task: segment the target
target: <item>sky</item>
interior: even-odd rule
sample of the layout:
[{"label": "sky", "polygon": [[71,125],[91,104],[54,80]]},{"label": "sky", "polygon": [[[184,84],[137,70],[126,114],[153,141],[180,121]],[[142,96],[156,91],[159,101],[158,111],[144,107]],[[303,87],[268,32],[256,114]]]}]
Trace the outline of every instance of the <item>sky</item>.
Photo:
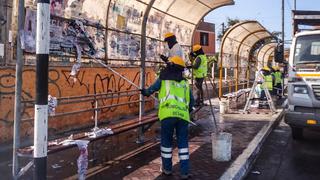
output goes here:
[{"label": "sky", "polygon": [[[260,22],[265,28],[271,32],[276,31],[281,31],[281,4],[282,0],[235,0],[235,5],[221,7],[211,12],[205,17],[205,21],[213,23],[216,25],[216,31],[217,33],[221,31],[223,22],[226,22],[228,17],[233,18],[237,18],[241,20],[256,20]],[[290,40],[292,35],[292,29],[291,12],[294,8],[294,0],[284,0],[285,10],[285,40]],[[297,10],[315,10],[320,11],[320,0],[296,0],[297,4]]]}]

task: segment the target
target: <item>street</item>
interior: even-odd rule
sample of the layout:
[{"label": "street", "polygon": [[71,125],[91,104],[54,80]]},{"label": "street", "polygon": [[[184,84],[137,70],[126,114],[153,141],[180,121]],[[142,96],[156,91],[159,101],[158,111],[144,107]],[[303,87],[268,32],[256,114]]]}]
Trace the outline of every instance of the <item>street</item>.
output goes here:
[{"label": "street", "polygon": [[281,122],[278,127],[273,130],[266,141],[263,147],[261,152],[245,180],[291,180],[316,180],[320,179],[319,163],[320,161],[320,133],[313,130],[304,130],[304,139],[300,141],[296,141],[291,138],[291,130],[289,126],[282,121]]}]

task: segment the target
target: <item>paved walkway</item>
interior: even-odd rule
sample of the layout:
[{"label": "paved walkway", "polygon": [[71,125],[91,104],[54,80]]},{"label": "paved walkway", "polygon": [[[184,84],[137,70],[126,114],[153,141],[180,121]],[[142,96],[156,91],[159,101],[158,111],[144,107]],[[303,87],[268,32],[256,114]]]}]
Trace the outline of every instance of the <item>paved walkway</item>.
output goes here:
[{"label": "paved walkway", "polygon": [[[173,159],[174,167],[173,176],[165,177],[161,174],[160,169],[161,165],[159,139],[155,139],[155,134],[157,134],[159,123],[156,123],[146,134],[146,138],[149,139],[144,145],[136,144],[137,131],[133,130],[115,137],[100,140],[89,145],[88,149],[89,155],[89,165],[87,179],[121,179],[132,180],[163,179],[180,179],[177,151],[175,147]],[[260,114],[231,114],[219,117],[218,102],[216,98],[214,102],[216,118],[221,128],[225,131],[233,135],[232,144],[232,158],[230,162],[219,162],[212,160],[212,149],[211,144],[212,122],[208,105],[201,109],[196,116],[198,126],[191,126],[190,131],[190,169],[191,179],[218,179],[230,165],[243,151],[254,137],[271,119],[271,114],[266,114],[261,111]],[[48,157],[48,179],[77,179],[77,159],[80,153],[76,147],[65,151],[53,154]],[[10,177],[10,160],[0,163],[0,173],[6,179]],[[32,169],[22,178],[25,179],[32,179]],[[29,161],[23,160],[23,164]]]},{"label": "paved walkway", "polygon": [[[232,148],[232,160],[229,162],[219,162],[212,160],[211,134],[212,130],[212,123],[210,116],[209,107],[207,106],[198,113],[199,120],[196,122],[199,126],[192,126],[190,130],[191,137],[189,142],[190,152],[191,179],[218,179],[230,165],[243,151],[254,137],[271,118],[271,114],[250,114],[246,115],[240,114],[235,114],[227,115],[223,117],[219,117],[218,111],[217,107],[215,110],[217,119],[220,125],[224,130],[226,132],[232,133],[233,137]],[[137,180],[146,179],[180,179],[178,158],[177,153],[177,148],[174,149],[173,162],[174,166],[173,171],[173,176],[163,176],[160,171],[161,163],[159,143],[149,148],[139,152],[121,161],[103,166],[98,170],[89,174],[88,179],[104,179],[108,177],[112,177],[116,179]]]}]

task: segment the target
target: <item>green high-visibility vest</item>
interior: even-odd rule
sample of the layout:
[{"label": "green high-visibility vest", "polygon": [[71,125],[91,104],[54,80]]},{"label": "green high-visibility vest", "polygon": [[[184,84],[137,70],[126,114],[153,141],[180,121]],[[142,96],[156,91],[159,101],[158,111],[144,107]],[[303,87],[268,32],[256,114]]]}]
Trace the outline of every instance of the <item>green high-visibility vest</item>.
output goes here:
[{"label": "green high-visibility vest", "polygon": [[266,75],[268,76],[264,76],[264,81],[262,85],[262,88],[266,87],[269,91],[273,90],[273,84],[272,75]]},{"label": "green high-visibility vest", "polygon": [[189,111],[190,95],[190,91],[188,83],[184,80],[183,80],[179,82],[172,80],[162,80],[161,82],[161,86],[159,94],[159,111],[158,116],[160,120],[162,120],[171,117],[179,118],[186,121],[190,122]]},{"label": "green high-visibility vest", "polygon": [[274,73],[275,78],[275,82],[276,86],[277,84],[281,84],[282,82],[282,76],[281,72],[277,71]]},{"label": "green high-visibility vest", "polygon": [[[207,63],[208,61],[206,55],[201,54],[203,55],[198,55],[197,58],[199,57],[201,60],[200,67],[199,65],[198,69],[194,69],[193,72],[193,76],[194,74],[195,78],[203,78],[207,76]],[[194,63],[195,65],[195,62]]]}]

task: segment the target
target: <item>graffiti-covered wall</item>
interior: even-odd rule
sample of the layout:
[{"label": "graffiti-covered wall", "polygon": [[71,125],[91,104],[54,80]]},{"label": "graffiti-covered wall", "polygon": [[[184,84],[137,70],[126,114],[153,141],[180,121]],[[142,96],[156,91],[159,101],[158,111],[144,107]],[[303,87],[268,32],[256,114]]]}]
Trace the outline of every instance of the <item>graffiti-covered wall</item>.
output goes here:
[{"label": "graffiti-covered wall", "polygon": [[[51,0],[50,7],[51,18],[50,27],[50,54],[53,61],[68,62],[78,61],[73,58],[81,59],[81,62],[87,62],[82,58],[96,58],[105,60],[108,64],[119,65],[139,65],[141,53],[142,21],[148,2],[132,0]],[[188,22],[167,14],[164,10],[170,6],[162,7],[160,2],[156,2],[155,7],[151,9],[147,23],[147,34],[146,56],[147,66],[153,66],[152,62],[160,62],[159,55],[167,52],[167,45],[162,42],[164,33],[171,32],[176,34],[179,43],[185,51],[185,55],[188,53],[191,42],[193,30],[196,22]],[[26,0],[25,6],[26,10],[24,29],[22,33],[23,45],[26,55],[35,55],[36,20],[36,1],[30,0]],[[28,56],[28,63],[33,63],[36,57]]]},{"label": "graffiti-covered wall", "polygon": [[[55,61],[70,62],[82,60],[94,57],[104,60],[109,64],[118,65],[139,65],[141,56],[141,42],[142,34],[146,33],[147,42],[146,47],[146,66],[152,66],[160,61],[159,54],[165,54],[168,47],[163,41],[165,33],[171,32],[175,34],[178,42],[183,48],[185,55],[187,55],[192,42],[192,36],[196,26],[199,22],[209,11],[227,5],[235,4],[233,0],[217,0],[213,1],[203,0],[157,0],[153,1],[149,0],[50,0],[50,12],[51,16],[50,29],[50,55],[53,56]],[[18,30],[22,37],[23,47],[27,55],[34,55],[35,46],[36,20],[36,16],[37,0],[25,0],[25,8],[26,16],[23,30]],[[10,53],[10,59],[4,60],[12,64],[15,60],[14,55],[14,47],[16,47],[17,24],[18,0],[13,0],[12,11],[12,22],[11,32],[13,41],[10,45],[13,49]],[[147,17],[146,27],[146,32],[142,32],[143,20],[144,15]],[[27,63],[31,63],[35,60],[29,56]],[[150,11],[146,11],[147,7],[150,7]],[[6,19],[11,19],[10,14]]]},{"label": "graffiti-covered wall", "polygon": [[[69,130],[87,126],[94,125],[94,111],[90,109],[95,107],[96,99],[98,103],[98,108],[102,108],[98,115],[99,122],[105,122],[113,120],[125,115],[130,115],[138,112],[139,91],[130,91],[137,89],[117,76],[103,68],[82,68],[75,79],[69,76],[70,71],[67,67],[50,67],[49,76],[49,94],[58,98],[58,105],[53,116],[49,117],[49,136]],[[0,69],[0,143],[10,140],[13,136],[14,93],[15,83],[15,72],[14,67],[4,67]],[[24,68],[23,75],[22,108],[23,106],[22,115],[21,134],[24,139],[33,135],[33,128],[34,106],[33,102],[35,97],[35,68],[31,66]],[[139,71],[135,68],[114,68],[119,72],[124,75],[136,84],[139,84]],[[146,80],[148,86],[154,81],[154,72],[147,68]],[[146,101],[147,109],[153,108],[152,101]],[[111,105],[116,105],[118,104],[125,104],[120,106],[108,107]],[[90,96],[91,94],[102,95],[98,96]],[[119,92],[126,92],[121,94]]]},{"label": "graffiti-covered wall", "polygon": [[[84,100],[77,100],[82,96],[103,93],[98,99],[98,107],[111,105],[115,106],[103,108],[99,114],[99,118],[108,120],[121,117],[123,115],[133,114],[138,111],[137,103],[130,103],[137,101],[138,95],[127,91],[135,89],[123,80],[102,68],[97,68],[96,59],[102,60],[105,64],[113,66],[119,72],[138,84],[139,78],[139,67],[141,60],[141,53],[142,23],[146,10],[151,1],[147,0],[50,0],[50,65],[49,94],[58,98],[58,106],[54,116],[49,118],[49,133],[56,133],[79,127],[88,125],[93,122],[93,111],[88,109],[93,108],[95,100],[91,96]],[[190,49],[193,31],[202,16],[211,10],[223,5],[232,4],[233,0],[218,0],[214,1],[200,0],[155,0],[148,15],[146,27],[146,66],[151,68],[147,71],[147,83],[150,84],[154,79],[153,70],[161,61],[158,54],[166,54],[167,46],[163,41],[165,32],[173,32],[176,36],[186,56]],[[37,0],[25,0],[25,11],[24,28],[19,31],[20,37],[24,51],[24,62],[25,66],[23,74],[23,110],[22,137],[31,137],[33,130],[33,108],[35,69],[36,16]],[[12,18],[11,32],[6,32],[6,36],[13,41],[6,40],[6,57],[0,67],[0,142],[8,141],[12,136],[14,89],[14,69],[11,65],[15,65],[15,55],[17,28],[18,0],[13,0],[12,15],[7,15],[8,23]],[[152,105],[148,102],[147,107],[151,109]],[[119,95],[120,91],[129,93]],[[115,104],[129,103],[121,106]],[[68,113],[68,116],[63,116],[62,113]],[[69,100],[70,96],[78,96]]]}]

